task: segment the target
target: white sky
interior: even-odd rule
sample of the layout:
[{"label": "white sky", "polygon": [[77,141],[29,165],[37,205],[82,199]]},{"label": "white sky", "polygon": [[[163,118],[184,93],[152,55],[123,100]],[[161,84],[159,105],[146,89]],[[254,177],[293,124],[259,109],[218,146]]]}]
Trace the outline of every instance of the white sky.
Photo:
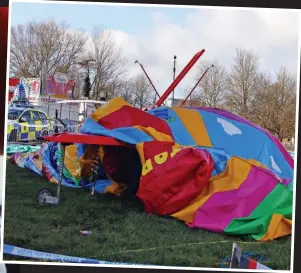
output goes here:
[{"label": "white sky", "polygon": [[[163,11],[152,14],[153,21],[150,33],[146,33],[143,38],[120,31],[116,31],[115,35],[126,57],[132,61],[138,59],[143,65],[160,91],[165,90],[172,80],[173,56],[177,54],[177,73],[181,70],[198,50],[203,48],[207,51],[200,60],[211,60],[218,59],[227,69],[231,68],[236,48],[242,48],[255,51],[260,57],[260,69],[274,76],[276,71],[282,66],[287,67],[292,74],[296,75],[298,62],[298,15],[293,12],[268,10],[257,11],[217,10],[207,10],[202,9],[192,12],[182,20],[180,24],[171,22],[167,13]],[[181,91],[188,85],[191,89],[195,83],[194,78],[198,71],[196,64],[176,90],[176,94],[180,95]],[[128,71],[133,75],[139,72],[140,68],[128,62]]]},{"label": "white sky", "polygon": [[[130,75],[135,75],[141,72],[140,67],[134,63],[136,59],[143,64],[160,93],[164,92],[172,81],[173,75],[173,56],[177,54],[177,73],[179,73],[198,50],[205,49],[205,53],[200,60],[211,60],[216,59],[228,69],[232,66],[236,48],[254,50],[260,57],[260,69],[274,76],[276,71],[282,66],[287,67],[292,74],[296,75],[299,62],[297,58],[298,54],[299,15],[297,11],[274,9],[262,9],[200,8],[191,8],[187,9],[174,7],[170,8],[160,7],[145,7],[141,5],[134,7],[87,4],[89,5],[48,4],[42,3],[14,3],[12,11],[12,25],[23,23],[29,20],[51,17],[59,21],[64,20],[73,28],[83,27],[89,32],[95,24],[103,26],[114,31],[114,35],[125,56],[128,60],[127,69]],[[186,86],[193,88],[198,70],[196,65],[176,89],[176,95],[180,95]],[[27,12],[23,14],[26,7]]]}]

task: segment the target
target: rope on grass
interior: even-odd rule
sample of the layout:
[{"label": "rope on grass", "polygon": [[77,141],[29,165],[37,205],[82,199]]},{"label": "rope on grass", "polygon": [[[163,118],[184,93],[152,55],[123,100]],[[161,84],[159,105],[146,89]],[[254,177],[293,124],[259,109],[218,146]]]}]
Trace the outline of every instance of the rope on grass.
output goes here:
[{"label": "rope on grass", "polygon": [[[106,255],[112,255],[126,253],[143,252],[148,251],[152,251],[160,249],[171,248],[178,248],[197,245],[209,245],[225,243],[233,243],[233,241],[225,240],[223,241],[205,242],[190,243],[184,244],[175,245],[169,246],[164,246],[145,248],[138,249],[126,250],[118,251],[113,253],[109,253]],[[237,242],[240,244],[258,244],[261,242]]]}]

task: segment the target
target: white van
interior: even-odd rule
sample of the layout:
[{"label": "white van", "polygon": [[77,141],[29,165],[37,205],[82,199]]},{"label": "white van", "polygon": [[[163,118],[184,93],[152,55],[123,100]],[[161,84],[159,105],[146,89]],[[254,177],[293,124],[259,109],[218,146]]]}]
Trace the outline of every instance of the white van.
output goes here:
[{"label": "white van", "polygon": [[[60,108],[58,115],[61,119],[65,119],[71,117],[71,114],[65,113],[69,109],[77,109],[78,113],[78,117],[77,119],[80,123],[84,120],[95,111],[98,107],[108,103],[105,101],[85,100],[63,100],[65,101],[61,101],[55,102],[60,105],[59,110]],[[61,110],[66,108],[66,111]]]}]

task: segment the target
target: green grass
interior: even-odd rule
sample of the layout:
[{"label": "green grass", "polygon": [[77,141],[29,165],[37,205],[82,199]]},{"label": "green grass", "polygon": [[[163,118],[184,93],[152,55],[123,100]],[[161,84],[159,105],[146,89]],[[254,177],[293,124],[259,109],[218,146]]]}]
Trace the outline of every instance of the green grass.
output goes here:
[{"label": "green grass", "polygon": [[[249,237],[242,237],[226,236],[202,230],[191,229],[181,222],[171,218],[148,215],[143,212],[143,206],[137,201],[128,201],[109,196],[91,196],[87,191],[67,188],[62,189],[61,202],[60,206],[44,207],[38,207],[36,200],[38,189],[48,187],[55,190],[56,186],[49,183],[43,178],[8,162],[7,167],[4,239],[4,243],[40,251],[109,261],[172,266],[207,267],[220,267],[220,263],[226,256],[231,255],[232,242],[237,241],[244,250],[267,256],[268,260],[264,264],[274,269],[289,270],[291,237],[284,238],[267,243],[258,243]],[[90,230],[94,233],[90,236],[80,236],[80,230]],[[16,257],[4,255],[4,259],[16,260]]]}]

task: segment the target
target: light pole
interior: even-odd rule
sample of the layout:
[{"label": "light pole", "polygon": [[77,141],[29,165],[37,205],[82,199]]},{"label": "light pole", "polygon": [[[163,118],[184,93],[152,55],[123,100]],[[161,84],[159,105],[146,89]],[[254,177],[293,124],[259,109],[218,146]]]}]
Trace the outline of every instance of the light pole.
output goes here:
[{"label": "light pole", "polygon": [[[176,61],[177,57],[178,56],[174,55],[174,60],[173,75],[173,81],[175,81],[176,69]],[[174,93],[175,89],[173,89],[172,98],[172,107],[174,104]]]}]

